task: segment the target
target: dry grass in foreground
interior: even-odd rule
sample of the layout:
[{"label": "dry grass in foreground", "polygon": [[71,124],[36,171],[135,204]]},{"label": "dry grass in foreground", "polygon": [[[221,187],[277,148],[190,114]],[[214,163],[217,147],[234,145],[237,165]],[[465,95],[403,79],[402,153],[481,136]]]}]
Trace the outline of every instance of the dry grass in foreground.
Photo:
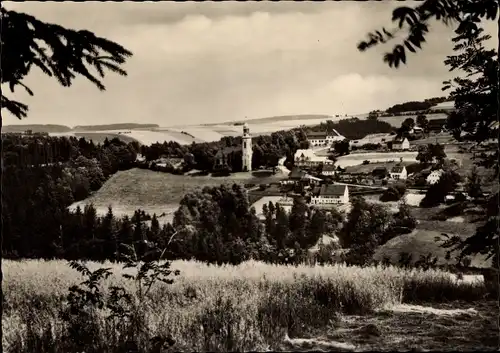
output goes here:
[{"label": "dry grass in foreground", "polygon": [[[483,297],[484,289],[482,282],[458,281],[447,273],[439,271],[404,270],[395,268],[361,268],[341,266],[307,267],[274,266],[256,262],[248,262],[238,266],[215,267],[195,262],[175,261],[172,267],[182,272],[172,285],[160,283],[143,299],[146,310],[138,314],[147,327],[146,336],[151,337],[160,334],[170,334],[176,342],[171,349],[175,351],[241,351],[292,348],[283,346],[283,337],[303,337],[319,330],[340,325],[342,319],[359,317],[362,322],[378,315],[376,310],[406,303],[425,302],[439,303],[453,300],[474,301]],[[125,336],[116,327],[108,325],[104,319],[104,312],[99,312],[88,324],[94,326],[92,347],[79,347],[67,335],[68,329],[58,316],[65,303],[68,287],[81,281],[81,277],[62,261],[3,261],[4,281],[3,351],[8,352],[61,352],[73,349],[88,352],[122,352],[109,345]],[[120,277],[123,272],[118,264],[107,263],[103,266],[115,268],[115,274],[104,282],[105,292],[113,285],[121,284],[134,293],[134,283]],[[342,339],[349,351],[352,343],[358,350],[363,350],[363,342],[349,342],[349,336]],[[95,269],[104,265],[92,263],[88,266]],[[394,343],[389,349],[401,347]]]}]

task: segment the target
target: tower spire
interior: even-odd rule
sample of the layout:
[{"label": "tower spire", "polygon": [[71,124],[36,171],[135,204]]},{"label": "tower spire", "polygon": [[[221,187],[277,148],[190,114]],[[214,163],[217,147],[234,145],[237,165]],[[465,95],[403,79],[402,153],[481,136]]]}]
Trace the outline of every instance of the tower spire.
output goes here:
[{"label": "tower spire", "polygon": [[246,122],[243,124],[242,147],[242,170],[245,171],[250,172],[252,169],[252,138],[250,134],[249,128],[247,123]]}]

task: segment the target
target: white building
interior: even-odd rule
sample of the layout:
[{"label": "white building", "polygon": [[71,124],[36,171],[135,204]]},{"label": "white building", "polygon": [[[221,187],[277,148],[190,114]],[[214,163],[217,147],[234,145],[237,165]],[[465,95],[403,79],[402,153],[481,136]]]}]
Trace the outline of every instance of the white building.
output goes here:
[{"label": "white building", "polygon": [[334,129],[330,130],[332,131],[326,132],[310,132],[307,136],[308,141],[310,142],[311,146],[315,147],[322,146],[329,146],[335,142],[338,141],[342,141],[346,138],[344,136],[340,134]]},{"label": "white building", "polygon": [[395,166],[391,169],[390,173],[390,177],[395,180],[406,180],[408,176],[408,174],[405,166]]},{"label": "white building", "polygon": [[345,204],[349,203],[349,191],[347,185],[333,184],[326,185],[322,185],[320,190],[317,195],[312,196],[311,200],[311,204],[319,205],[320,204]]},{"label": "white building", "polygon": [[300,167],[313,167],[317,166],[321,164],[326,165],[332,165],[335,163],[327,157],[318,156],[317,157],[312,149],[300,149],[295,152],[294,158],[295,166]]},{"label": "white building", "polygon": [[405,139],[401,141],[393,141],[392,144],[392,149],[395,150],[409,150],[410,148],[410,144],[408,139],[407,138],[403,138]]},{"label": "white building", "polygon": [[437,170],[432,171],[428,176],[427,175],[426,182],[431,185],[432,185],[438,182],[440,179],[443,173],[443,170],[441,169]]},{"label": "white building", "polygon": [[249,132],[248,124],[246,122],[243,126],[242,147],[242,169],[244,172],[248,172],[252,171],[252,156],[253,152],[252,147],[252,138]]}]

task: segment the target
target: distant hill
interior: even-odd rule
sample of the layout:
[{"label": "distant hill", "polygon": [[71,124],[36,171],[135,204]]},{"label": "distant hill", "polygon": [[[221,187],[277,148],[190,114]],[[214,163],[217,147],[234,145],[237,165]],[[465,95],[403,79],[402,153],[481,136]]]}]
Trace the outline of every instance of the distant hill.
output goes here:
[{"label": "distant hill", "polygon": [[414,101],[401,103],[390,107],[386,110],[386,113],[391,114],[397,114],[409,112],[419,111],[423,111],[428,110],[438,105],[450,100],[446,97],[435,97],[433,98],[426,99],[423,101]]},{"label": "distant hill", "polygon": [[246,122],[247,123],[255,124],[258,123],[269,123],[283,121],[305,120],[309,119],[313,120],[314,119],[318,119],[331,120],[333,116],[329,115],[318,115],[304,114],[302,115],[293,115],[277,116],[262,118],[251,119],[236,121],[227,122],[223,123],[205,124],[205,126],[225,124],[240,125]]},{"label": "distant hill", "polygon": [[88,125],[76,126],[72,129],[75,131],[95,131],[116,130],[136,129],[155,128],[159,128],[159,124],[147,124],[127,123],[119,123],[115,124],[95,125]]},{"label": "distant hill", "polygon": [[8,132],[12,133],[23,132],[27,130],[32,130],[32,132],[62,133],[69,132],[72,130],[70,127],[62,125],[40,124],[36,124],[22,125],[19,124],[15,125],[6,125],[2,127],[2,132]]}]

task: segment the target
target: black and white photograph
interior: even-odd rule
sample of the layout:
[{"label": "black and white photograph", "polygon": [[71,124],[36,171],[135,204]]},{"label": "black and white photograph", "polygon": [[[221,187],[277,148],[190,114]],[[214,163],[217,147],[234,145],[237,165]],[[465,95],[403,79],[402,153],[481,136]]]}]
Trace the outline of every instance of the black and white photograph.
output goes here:
[{"label": "black and white photograph", "polygon": [[59,1],[4,1],[1,5],[1,211],[2,351],[10,353],[121,353],[225,352],[500,351],[499,94],[500,5],[498,0],[350,1],[283,1]]}]

